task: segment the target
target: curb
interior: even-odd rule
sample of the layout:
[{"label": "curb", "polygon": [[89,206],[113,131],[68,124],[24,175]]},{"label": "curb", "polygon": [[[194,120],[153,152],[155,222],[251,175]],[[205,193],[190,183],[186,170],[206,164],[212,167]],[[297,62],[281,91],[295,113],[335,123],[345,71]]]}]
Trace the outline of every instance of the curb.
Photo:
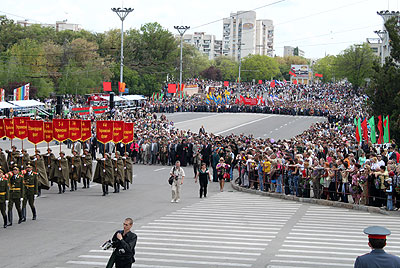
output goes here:
[{"label": "curb", "polygon": [[263,192],[251,189],[243,188],[239,186],[232,181],[231,184],[233,189],[237,191],[264,196],[294,201],[305,203],[315,204],[324,206],[328,206],[341,208],[357,210],[372,213],[376,213],[386,215],[393,215],[385,210],[381,209],[377,207],[373,207],[364,205],[359,205],[335,201],[318,199],[298,197],[297,196],[281,194],[277,193]]}]

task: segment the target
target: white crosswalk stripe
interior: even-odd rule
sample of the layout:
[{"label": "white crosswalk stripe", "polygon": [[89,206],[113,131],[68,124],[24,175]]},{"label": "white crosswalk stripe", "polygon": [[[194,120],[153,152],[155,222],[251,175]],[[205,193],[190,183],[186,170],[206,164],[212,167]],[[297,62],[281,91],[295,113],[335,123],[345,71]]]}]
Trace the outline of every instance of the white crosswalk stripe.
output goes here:
[{"label": "white crosswalk stripe", "polygon": [[395,234],[391,235],[385,250],[389,253],[397,255],[400,253],[400,235],[398,235],[400,228],[400,218],[376,214],[331,208],[313,207],[309,207],[307,211],[295,224],[293,228],[289,231],[278,252],[270,261],[269,268],[286,267],[312,268],[315,267],[353,267],[356,257],[370,251],[367,242],[367,237],[362,235],[364,228],[370,225],[379,225],[389,227]]},{"label": "white crosswalk stripe", "polygon": [[[180,209],[142,226],[135,231],[138,236],[135,258],[136,262],[132,267],[157,268],[238,267],[253,267],[258,258],[265,252],[272,240],[276,239],[279,232],[303,204],[300,204],[262,196],[255,196],[238,192],[222,192],[194,204]],[[105,267],[112,251],[104,251],[100,249],[93,249],[88,252],[83,252],[73,260],[67,261],[68,267]],[[281,252],[282,255],[294,254],[291,252]]]}]

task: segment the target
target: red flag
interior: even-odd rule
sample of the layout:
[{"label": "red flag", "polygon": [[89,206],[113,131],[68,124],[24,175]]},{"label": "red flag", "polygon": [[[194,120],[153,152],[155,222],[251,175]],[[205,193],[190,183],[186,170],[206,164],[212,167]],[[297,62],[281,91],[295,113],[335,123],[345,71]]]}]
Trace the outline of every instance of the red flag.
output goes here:
[{"label": "red flag", "polygon": [[296,77],[296,74],[294,72],[290,71],[289,70],[289,74],[295,77]]},{"label": "red flag", "polygon": [[10,139],[14,139],[15,138],[14,127],[14,121],[11,117],[11,119],[7,118],[4,118],[5,135],[6,137]]},{"label": "red flag", "polygon": [[271,80],[270,87],[274,88],[275,86],[275,80],[273,80],[272,82]]},{"label": "red flag", "polygon": [[119,92],[123,92],[121,93],[125,92],[125,90],[126,84],[124,83],[118,82],[118,84]]},{"label": "red flag", "polygon": [[103,91],[112,91],[111,82],[103,82]]},{"label": "red flag", "polygon": [[124,131],[124,121],[113,121],[113,142],[115,143],[119,143],[123,139]]},{"label": "red flag", "polygon": [[315,72],[315,76],[318,77],[322,78],[324,76],[322,74],[316,73]]},{"label": "red flag", "polygon": [[73,142],[77,141],[81,139],[81,120],[73,119],[74,120],[69,120],[69,137]]},{"label": "red flag", "polygon": [[293,80],[293,84],[297,85],[298,83],[298,81],[297,80]]},{"label": "red flag", "polygon": [[91,133],[91,121],[89,120],[81,120],[81,141],[83,141],[83,142],[91,138],[92,134]]},{"label": "red flag", "polygon": [[97,121],[96,124],[96,136],[98,141],[104,144],[109,142],[112,141],[113,137],[113,121]]},{"label": "red flag", "polygon": [[0,119],[0,138],[3,138],[5,135],[5,128],[3,119]]},{"label": "red flag", "polygon": [[367,142],[368,142],[368,124],[366,118],[365,118],[361,124],[362,129],[363,131],[362,135],[364,140]]},{"label": "red flag", "polygon": [[382,144],[383,142],[383,134],[382,119],[381,115],[379,115],[378,118],[379,119],[378,124],[379,136],[378,140],[378,144]]},{"label": "red flag", "polygon": [[224,86],[227,87],[229,86],[229,81],[224,81]]},{"label": "red flag", "polygon": [[47,141],[45,142],[50,143],[53,139],[53,123],[51,122],[44,122],[44,141]]},{"label": "red flag", "polygon": [[258,84],[262,84],[262,80],[260,80],[259,79]]},{"label": "red flag", "polygon": [[125,123],[124,126],[123,138],[122,143],[127,144],[133,142],[134,138],[134,123]]},{"label": "red flag", "polygon": [[67,119],[53,119],[53,137],[56,141],[61,142],[62,142],[68,139],[69,137],[69,120]]},{"label": "red flag", "polygon": [[22,140],[28,137],[27,122],[31,119],[28,117],[15,117],[14,120],[14,129],[15,137],[20,139]]},{"label": "red flag", "polygon": [[29,120],[28,122],[27,120],[28,139],[28,141],[36,145],[44,140],[44,122],[41,120]]},{"label": "red flag", "polygon": [[240,96],[240,102],[238,103],[243,103],[244,105],[245,100],[243,96],[241,94]]},{"label": "red flag", "polygon": [[168,84],[168,93],[176,93],[177,85],[175,84]]}]

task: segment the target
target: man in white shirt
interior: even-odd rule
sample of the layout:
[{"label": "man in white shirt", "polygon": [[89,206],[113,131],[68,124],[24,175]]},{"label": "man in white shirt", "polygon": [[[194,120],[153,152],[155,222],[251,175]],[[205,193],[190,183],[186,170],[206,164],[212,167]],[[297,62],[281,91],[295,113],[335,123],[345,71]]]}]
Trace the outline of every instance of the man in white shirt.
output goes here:
[{"label": "man in white shirt", "polygon": [[172,198],[171,203],[176,203],[180,202],[180,198],[181,184],[182,186],[184,180],[185,174],[184,170],[180,167],[180,160],[176,161],[175,166],[171,168],[170,175],[171,176],[175,177],[171,186],[172,192]]}]

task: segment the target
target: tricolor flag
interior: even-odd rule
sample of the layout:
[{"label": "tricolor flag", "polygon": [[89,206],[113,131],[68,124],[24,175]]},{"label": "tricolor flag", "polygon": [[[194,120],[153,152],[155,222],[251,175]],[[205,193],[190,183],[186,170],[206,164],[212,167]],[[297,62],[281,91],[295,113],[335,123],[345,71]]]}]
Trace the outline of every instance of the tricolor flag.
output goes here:
[{"label": "tricolor flag", "polygon": [[14,97],[14,101],[23,100],[29,100],[29,91],[30,85],[29,83],[25,85],[18,88],[14,89],[13,93]]},{"label": "tricolor flag", "polygon": [[0,88],[0,97],[2,102],[5,101],[5,90],[2,88]]},{"label": "tricolor flag", "polygon": [[291,75],[295,77],[296,77],[296,74],[290,70],[289,73]]}]

